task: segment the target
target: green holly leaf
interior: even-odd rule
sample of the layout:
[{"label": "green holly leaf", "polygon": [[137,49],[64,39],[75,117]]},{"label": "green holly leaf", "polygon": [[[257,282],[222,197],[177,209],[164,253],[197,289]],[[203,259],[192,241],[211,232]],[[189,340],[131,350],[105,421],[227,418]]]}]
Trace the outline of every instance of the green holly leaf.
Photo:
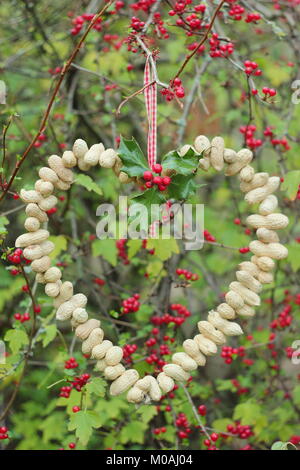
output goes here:
[{"label": "green holly leaf", "polygon": [[162,161],[162,165],[164,170],[166,169],[175,170],[177,174],[184,175],[188,176],[198,168],[199,154],[194,153],[193,149],[189,149],[187,153],[183,157],[175,150],[170,152],[163,157]]},{"label": "green holly leaf", "polygon": [[168,188],[168,194],[171,199],[180,200],[187,200],[190,196],[194,195],[197,189],[204,185],[197,185],[195,181],[195,174],[190,174],[186,176],[184,175],[177,175],[172,177],[172,181]]},{"label": "green holly leaf", "polygon": [[14,354],[18,353],[22,347],[28,344],[29,344],[29,339],[27,334],[24,330],[18,329],[11,329],[6,332],[6,334],[3,340],[8,341],[12,353]]},{"label": "green holly leaf", "polygon": [[[148,220],[148,224],[152,223],[151,216],[151,206],[155,204],[159,206],[166,203],[166,199],[164,195],[155,187],[147,190],[131,198],[131,203],[144,205],[147,210]],[[137,216],[133,216],[129,218],[129,223],[133,222],[136,217],[139,217],[138,213]],[[157,215],[157,219],[159,219],[161,214],[160,209]]]},{"label": "green holly leaf", "polygon": [[84,174],[80,174],[76,177],[75,182],[76,183],[82,186],[89,191],[95,192],[96,194],[101,195],[103,194],[101,188],[96,184],[98,183],[94,182],[90,176]]},{"label": "green holly leaf", "polygon": [[100,416],[96,412],[92,411],[81,411],[72,414],[70,418],[68,429],[71,431],[76,431],[76,436],[83,445],[87,444],[91,435],[93,431],[93,427],[97,429],[101,427],[102,423]]},{"label": "green holly leaf", "polygon": [[118,150],[118,154],[123,163],[122,170],[130,177],[141,177],[145,171],[150,170],[146,159],[139,145],[134,138],[128,140],[121,138],[120,145]]},{"label": "green holly leaf", "polygon": [[116,243],[114,239],[106,238],[108,239],[99,240],[95,240],[92,245],[92,253],[94,257],[101,256],[108,262],[113,266],[116,266],[117,262],[117,252]]},{"label": "green holly leaf", "polygon": [[281,186],[281,189],[285,191],[287,195],[287,197],[291,200],[295,200],[300,182],[300,170],[294,170],[287,173],[286,173],[284,177],[284,181]]}]

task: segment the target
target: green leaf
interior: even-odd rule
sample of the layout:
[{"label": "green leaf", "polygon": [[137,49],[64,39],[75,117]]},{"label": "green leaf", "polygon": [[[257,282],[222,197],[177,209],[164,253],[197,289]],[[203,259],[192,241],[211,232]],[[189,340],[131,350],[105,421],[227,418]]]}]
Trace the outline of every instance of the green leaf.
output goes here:
[{"label": "green leaf", "polygon": [[101,188],[94,182],[90,176],[84,174],[80,174],[76,177],[75,182],[76,183],[82,186],[88,190],[89,191],[91,191],[99,195],[101,195],[103,194]]},{"label": "green leaf", "polygon": [[[293,450],[297,450],[297,449],[292,443],[288,442],[286,442],[278,441],[272,444],[271,450]],[[289,446],[293,447],[290,449]]]},{"label": "green leaf", "polygon": [[124,172],[131,177],[141,177],[145,171],[150,170],[146,159],[139,145],[134,138],[127,140],[121,137],[120,145],[118,150],[118,154],[123,163],[122,170]]},{"label": "green leaf", "polygon": [[146,270],[147,274],[151,277],[156,277],[159,275],[161,276],[166,273],[165,272],[163,269],[163,264],[161,261],[157,260],[156,260],[149,263],[148,264]]},{"label": "green leaf", "polygon": [[43,442],[47,444],[52,440],[59,441],[65,437],[66,427],[64,417],[64,413],[58,412],[53,412],[49,416],[42,420],[41,424],[38,428],[43,431]]},{"label": "green leaf", "polygon": [[67,249],[67,238],[62,235],[58,235],[60,236],[51,236],[50,235],[49,240],[53,242],[55,246],[54,250],[49,255],[50,258],[53,259],[57,258],[61,253]]},{"label": "green leaf", "polygon": [[92,433],[94,428],[98,429],[102,424],[100,416],[96,412],[92,411],[80,411],[71,415],[69,424],[68,429],[71,431],[76,430],[76,436],[83,445],[87,444]]},{"label": "green leaf", "polygon": [[133,240],[128,240],[127,244],[128,250],[128,258],[131,259],[136,255],[141,248],[142,246],[142,240],[138,239],[131,239]]},{"label": "green leaf", "polygon": [[164,169],[168,169],[175,170],[177,174],[185,175],[187,176],[197,169],[199,160],[199,155],[195,153],[191,148],[184,156],[180,156],[178,152],[174,150],[165,155],[162,160],[162,165]]},{"label": "green leaf", "polygon": [[126,444],[128,442],[133,442],[141,444],[144,442],[144,433],[147,428],[147,424],[140,421],[136,421],[132,420],[130,422],[123,427],[120,433],[120,441],[122,444]]},{"label": "green leaf", "polygon": [[10,348],[13,354],[15,354],[20,351],[21,347],[26,345],[29,344],[29,339],[27,334],[24,330],[18,329],[11,329],[6,332],[6,334],[3,340],[8,341],[9,345]]},{"label": "green leaf", "polygon": [[291,200],[295,200],[300,182],[300,170],[293,170],[285,174],[283,184],[282,182],[281,189],[285,191],[286,191],[287,197]]},{"label": "green leaf", "polygon": [[88,392],[94,394],[99,397],[103,397],[105,395],[106,383],[102,378],[98,377],[97,378],[93,378],[93,380],[86,385],[86,388]]},{"label": "green leaf", "polygon": [[151,421],[153,417],[157,415],[158,414],[157,407],[148,405],[149,406],[143,406],[138,409],[137,412],[141,417],[141,419],[143,423],[147,423]]},{"label": "green leaf", "polygon": [[149,208],[150,210],[152,204],[156,204],[160,205],[166,202],[166,199],[164,195],[159,191],[158,191],[156,187],[147,190],[137,195],[132,197],[131,200],[132,202],[141,204],[147,207],[148,211],[149,219],[151,215]]},{"label": "green leaf", "polygon": [[171,238],[167,240],[153,239],[149,239],[147,243],[147,249],[152,250],[150,249],[155,249],[155,254],[160,260],[165,261],[171,257],[174,253],[178,254],[179,252],[179,248],[177,242],[174,238]]},{"label": "green leaf", "polygon": [[232,424],[232,420],[231,420],[227,418],[220,418],[213,421],[212,426],[217,432],[227,432],[227,425],[228,425]]},{"label": "green leaf", "polygon": [[116,241],[113,239],[106,238],[108,239],[99,240],[95,240],[92,244],[92,253],[94,257],[101,255],[107,262],[109,262],[112,266],[116,266],[117,262],[117,254]]},{"label": "green leaf", "polygon": [[251,401],[247,401],[236,406],[234,411],[233,420],[240,420],[242,425],[248,424],[254,426],[254,432],[260,433],[268,423],[267,417],[262,413],[262,409],[260,405]]},{"label": "green leaf", "polygon": [[177,175],[172,178],[170,186],[168,188],[168,193],[169,197],[178,200],[187,200],[191,196],[195,194],[197,188],[204,185],[197,185],[195,181],[195,174],[189,174],[188,176],[182,175]]},{"label": "green leaf", "polygon": [[9,223],[9,219],[6,219],[8,218],[4,216],[0,216],[0,234],[4,234],[8,232],[7,231],[6,225],[10,224]]},{"label": "green leaf", "polygon": [[57,328],[55,324],[51,324],[53,325],[48,325],[45,327],[45,331],[43,333],[43,339],[42,341],[43,347],[49,346],[47,345],[54,340],[57,334]]},{"label": "green leaf", "polygon": [[291,265],[292,268],[294,272],[297,272],[300,267],[300,245],[295,243],[287,246],[289,254],[288,255],[288,261]]}]

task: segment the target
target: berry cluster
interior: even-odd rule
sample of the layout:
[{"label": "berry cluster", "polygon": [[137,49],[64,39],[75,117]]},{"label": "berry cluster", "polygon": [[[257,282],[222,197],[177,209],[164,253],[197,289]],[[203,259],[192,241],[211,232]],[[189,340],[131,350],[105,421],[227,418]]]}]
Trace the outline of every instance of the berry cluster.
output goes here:
[{"label": "berry cluster", "polygon": [[236,391],[238,395],[242,395],[248,393],[249,391],[250,390],[246,387],[242,387],[240,383],[237,379],[232,379],[231,381],[232,385],[236,388]]},{"label": "berry cluster", "polygon": [[290,146],[286,137],[280,138],[278,138],[274,137],[273,127],[271,126],[267,126],[264,131],[264,135],[267,137],[269,137],[271,144],[275,147],[279,145],[281,145],[285,151],[290,150]]},{"label": "berry cluster", "polygon": [[15,313],[14,316],[15,320],[20,321],[22,323],[29,321],[30,319],[31,318],[29,313],[27,312],[23,313],[25,314]]},{"label": "berry cluster", "polygon": [[216,242],[216,240],[215,236],[212,235],[208,230],[204,230],[203,235],[204,235],[204,239],[209,242]]},{"label": "berry cluster", "polygon": [[177,415],[175,423],[177,428],[178,428],[177,435],[180,438],[178,439],[183,439],[188,438],[189,435],[192,431],[190,427],[190,425],[186,416],[185,413],[182,412]]},{"label": "berry cluster", "polygon": [[240,133],[244,134],[245,142],[248,148],[254,149],[260,147],[263,143],[262,139],[257,139],[254,135],[257,129],[255,125],[251,124],[246,126],[241,126],[239,130],[241,132]]},{"label": "berry cluster", "polygon": [[222,349],[221,353],[221,357],[224,358],[224,363],[227,364],[231,364],[233,360],[233,356],[235,356],[244,357],[245,353],[245,349],[243,346],[236,348],[234,348],[230,346],[223,346]]},{"label": "berry cluster", "polygon": [[293,318],[290,314],[290,313],[292,309],[291,305],[286,305],[279,314],[278,317],[273,320],[270,324],[270,328],[274,329],[287,327],[291,325]]},{"label": "berry cluster", "polygon": [[8,261],[9,261],[14,265],[18,265],[23,263],[28,264],[32,263],[31,262],[31,261],[26,259],[23,255],[23,251],[21,248],[17,248],[12,253],[7,256]]},{"label": "berry cluster", "polygon": [[[73,26],[73,27],[70,32],[74,36],[78,35],[81,31],[85,22],[89,22],[93,20],[95,15],[93,14],[84,14],[73,18],[72,22]],[[94,31],[95,30],[100,31],[102,30],[101,22],[102,24],[102,18],[98,18],[96,22],[93,26]]]},{"label": "berry cluster", "polygon": [[8,428],[4,426],[0,427],[0,440],[5,440],[9,438],[8,433]]},{"label": "berry cluster", "polygon": [[209,450],[217,450],[217,448],[216,446],[212,444],[212,442],[216,442],[219,438],[219,434],[218,434],[215,432],[214,432],[210,434],[210,438],[208,439],[207,437],[203,442],[203,443],[207,448]]},{"label": "berry cluster", "polygon": [[199,278],[198,274],[194,273],[191,272],[185,269],[177,268],[176,270],[176,274],[181,277],[184,278],[188,281],[197,281]]},{"label": "berry cluster", "polygon": [[247,60],[245,61],[244,62],[244,68],[245,66],[244,72],[245,72],[247,76],[249,76],[253,74],[255,76],[260,76],[262,73],[261,69],[258,68],[258,64],[256,62],[248,60]]},{"label": "berry cluster", "polygon": [[123,357],[125,361],[125,362],[129,363],[133,362],[132,361],[131,355],[135,353],[137,349],[137,345],[135,344],[128,344],[123,347]]},{"label": "berry cluster", "polygon": [[231,424],[227,425],[227,431],[234,435],[235,435],[241,439],[246,439],[254,435],[253,431],[251,430],[251,426],[247,425],[241,425],[240,422],[236,422],[235,424]]},{"label": "berry cluster", "polygon": [[209,54],[212,58],[227,57],[232,54],[233,54],[234,50],[234,45],[232,42],[224,43],[226,44],[221,44],[221,42],[217,33],[213,33],[212,36],[209,41],[210,49]]},{"label": "berry cluster", "polygon": [[166,362],[163,358],[163,356],[169,355],[171,352],[169,348],[166,344],[161,344],[158,349],[153,349],[153,348],[157,343],[156,337],[155,339],[151,337],[146,341],[145,345],[149,350],[148,355],[145,361],[149,364],[155,364],[158,366],[159,370],[166,364]]},{"label": "berry cluster", "polygon": [[116,245],[118,252],[118,257],[122,259],[124,265],[128,265],[130,263],[126,250],[126,246],[127,240],[125,239],[121,239],[116,241]]},{"label": "berry cluster", "polygon": [[59,397],[69,398],[72,389],[77,390],[79,393],[86,384],[90,378],[90,374],[85,373],[80,376],[75,378],[71,383],[69,386],[65,386],[61,387]]},{"label": "berry cluster", "polygon": [[172,304],[171,303],[170,308],[172,311],[176,311],[178,314],[179,315],[185,318],[187,318],[191,316],[191,313],[184,305],[180,304]]},{"label": "berry cluster", "polygon": [[183,85],[182,87],[182,82],[180,78],[176,77],[173,81],[170,82],[170,86],[167,88],[162,88],[161,93],[165,98],[167,102],[171,102],[175,97],[179,98],[183,98],[185,95],[185,91]]},{"label": "berry cluster", "polygon": [[73,369],[78,367],[79,365],[74,357],[69,358],[66,362],[65,360],[65,364],[64,368],[67,369]]},{"label": "berry cluster", "polygon": [[138,294],[134,294],[133,296],[123,300],[122,303],[122,307],[121,311],[123,314],[127,314],[131,313],[136,312],[138,311],[140,307],[140,303],[139,301],[140,295]]},{"label": "berry cluster", "polygon": [[166,427],[162,426],[164,427],[156,428],[153,430],[153,434],[157,436],[158,435],[166,433],[167,430]]},{"label": "berry cluster", "polygon": [[[145,171],[143,175],[143,180],[144,178],[146,188],[151,188],[155,185],[157,185],[159,191],[165,191],[171,182],[171,178],[167,176],[163,177],[159,176],[154,176],[152,172],[150,171]],[[162,166],[159,164],[155,164],[153,167],[153,171],[159,175],[162,171]]]},{"label": "berry cluster", "polygon": [[34,147],[37,148],[41,147],[43,143],[47,141],[47,136],[43,133],[41,133],[38,137],[35,143],[34,142]]}]

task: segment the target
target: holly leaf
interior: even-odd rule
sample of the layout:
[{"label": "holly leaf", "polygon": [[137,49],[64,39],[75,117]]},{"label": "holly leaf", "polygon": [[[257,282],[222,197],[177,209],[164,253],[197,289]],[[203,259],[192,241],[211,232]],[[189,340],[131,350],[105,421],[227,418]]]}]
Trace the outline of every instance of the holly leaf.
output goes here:
[{"label": "holly leaf", "polygon": [[71,431],[76,431],[76,436],[83,445],[87,444],[92,433],[94,428],[98,429],[102,424],[99,414],[93,411],[80,411],[71,415],[69,424],[68,429]]},{"label": "holly leaf", "polygon": [[[148,224],[154,221],[151,218],[151,206],[155,204],[159,206],[166,203],[166,199],[164,195],[155,187],[147,190],[131,198],[131,202],[136,204],[140,204],[144,206],[147,210],[148,220]],[[136,218],[133,216],[129,218],[129,222],[131,222]],[[157,219],[160,218],[161,212],[159,209],[157,216]]]},{"label": "holly leaf", "polygon": [[135,139],[127,140],[121,137],[120,145],[118,151],[118,155],[123,162],[122,171],[126,173],[130,177],[141,177],[145,171],[150,170],[146,159],[139,145]]},{"label": "holly leaf", "polygon": [[11,329],[6,332],[6,334],[3,340],[8,341],[12,353],[14,354],[18,353],[22,347],[28,344],[29,344],[29,339],[27,334],[24,330],[18,329]]},{"label": "holly leaf", "polygon": [[186,154],[182,156],[175,150],[170,152],[163,157],[162,162],[163,169],[166,170],[166,169],[175,170],[177,174],[184,175],[188,176],[189,175],[198,168],[199,154],[196,154],[193,149],[190,148]]},{"label": "holly leaf", "polygon": [[101,256],[108,262],[113,266],[116,266],[117,262],[117,253],[116,242],[114,239],[106,238],[108,239],[99,240],[95,240],[92,245],[92,253],[94,257]]},{"label": "holly leaf", "polygon": [[293,170],[285,174],[283,184],[282,182],[281,189],[285,191],[286,191],[287,197],[291,200],[295,200],[300,182],[300,170]]},{"label": "holly leaf", "polygon": [[197,185],[193,174],[186,175],[188,176],[182,175],[177,175],[172,177],[172,181],[168,188],[168,194],[171,199],[180,200],[187,200],[190,196],[194,195],[197,189],[198,188],[205,185]]},{"label": "holly leaf", "polygon": [[96,194],[101,195],[103,194],[101,188],[94,182],[90,176],[84,174],[80,174],[76,177],[75,182],[76,183],[82,186],[89,191],[95,192]]}]

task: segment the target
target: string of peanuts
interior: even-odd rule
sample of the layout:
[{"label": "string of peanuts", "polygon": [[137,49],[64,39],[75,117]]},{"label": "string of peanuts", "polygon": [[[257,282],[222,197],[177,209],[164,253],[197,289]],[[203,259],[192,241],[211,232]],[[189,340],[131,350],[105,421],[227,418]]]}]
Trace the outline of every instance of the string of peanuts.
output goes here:
[{"label": "string of peanuts", "polygon": [[[288,219],[285,215],[275,212],[278,204],[277,198],[273,194],[280,186],[280,177],[270,177],[268,173],[256,173],[250,163],[253,157],[252,152],[245,148],[237,152],[224,146],[224,140],[220,137],[214,137],[211,142],[207,137],[201,135],[195,139],[194,148],[202,157],[199,161],[199,167],[206,171],[211,167],[220,172],[226,164],[225,176],[239,175],[240,188],[249,204],[259,204],[258,213],[247,217],[247,223],[256,230],[257,240],[252,241],[249,246],[253,255],[250,261],[240,262],[236,275],[237,280],[231,283],[224,302],[208,313],[207,320],[197,322],[199,333],[192,339],[186,339],[183,343],[183,352],[177,352],[172,355],[172,363],[165,364],[157,377],[147,375],[140,379],[139,374],[135,369],[126,369],[121,362],[123,355],[123,349],[105,338],[99,320],[89,317],[86,310],[87,298],[83,293],[74,294],[72,282],[62,282],[62,271],[57,267],[52,267],[49,255],[55,248],[54,244],[48,240],[49,231],[40,227],[49,219],[46,212],[57,205],[57,198],[53,193],[55,189],[68,190],[73,182],[73,173],[71,169],[77,166],[84,172],[99,164],[103,168],[111,168],[123,184],[133,180],[121,171],[122,162],[114,149],[105,149],[102,143],[94,145],[89,149],[85,141],[79,139],[75,141],[72,151],[65,151],[61,158],[55,154],[48,158],[48,167],[40,168],[34,190],[21,190],[20,196],[26,204],[25,210],[27,217],[24,225],[27,232],[17,238],[15,245],[24,249],[24,257],[31,261],[31,268],[36,274],[37,282],[45,285],[45,294],[52,297],[57,319],[61,321],[70,320],[76,336],[82,341],[82,352],[97,360],[96,369],[102,372],[107,380],[111,381],[110,394],[114,396],[127,392],[127,400],[132,403],[159,401],[162,395],[172,391],[176,381],[184,382],[189,379],[191,371],[205,365],[207,356],[217,354],[217,347],[226,342],[226,336],[236,336],[244,333],[238,323],[232,321],[237,315],[243,317],[252,317],[255,313],[254,307],[260,306],[260,293],[263,285],[273,281],[274,260],[281,260],[287,256],[288,251],[280,242],[276,230],[284,228],[288,225]],[[186,145],[179,151],[182,156],[187,152],[190,146]]]}]

